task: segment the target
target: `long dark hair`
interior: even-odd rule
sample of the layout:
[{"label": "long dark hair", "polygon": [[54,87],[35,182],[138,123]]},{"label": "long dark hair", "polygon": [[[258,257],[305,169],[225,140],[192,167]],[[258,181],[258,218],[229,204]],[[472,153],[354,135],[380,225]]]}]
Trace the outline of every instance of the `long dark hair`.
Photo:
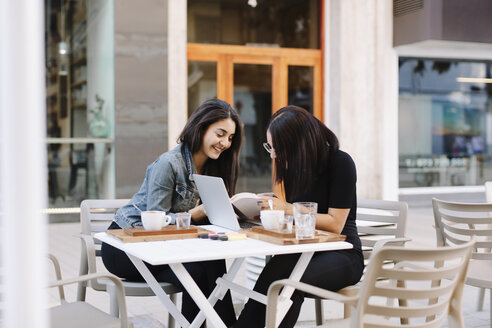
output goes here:
[{"label": "long dark hair", "polygon": [[242,141],[243,133],[242,123],[238,114],[227,102],[219,99],[210,99],[201,104],[190,117],[187,122],[178,139],[178,143],[184,143],[193,155],[201,149],[203,142],[203,137],[209,126],[214,123],[224,119],[231,118],[234,122],[236,126],[234,135],[232,139],[231,146],[220,155],[218,159],[214,160],[208,159],[203,170],[207,175],[221,177],[224,181],[226,187],[230,196],[234,195],[239,169],[239,153]]},{"label": "long dark hair", "polygon": [[330,159],[332,154],[339,149],[339,143],[335,134],[320,121],[305,109],[297,106],[290,105],[283,108],[278,111],[272,116],[268,128],[272,138],[273,147],[276,155],[275,159],[274,182],[283,184],[287,201],[291,202],[311,185],[326,169],[326,164]]}]

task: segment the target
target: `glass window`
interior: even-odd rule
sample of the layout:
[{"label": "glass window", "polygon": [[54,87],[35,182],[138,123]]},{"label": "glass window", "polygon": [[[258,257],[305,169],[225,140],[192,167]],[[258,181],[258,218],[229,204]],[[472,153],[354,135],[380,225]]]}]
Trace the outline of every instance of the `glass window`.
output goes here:
[{"label": "glass window", "polygon": [[291,0],[287,1],[267,0],[188,0],[188,43],[202,43],[264,46],[319,49],[320,9],[319,0]]},{"label": "glass window", "polygon": [[78,207],[81,200],[88,198],[103,198],[114,197],[114,156],[112,151],[114,106],[114,0],[93,1],[77,0],[61,1],[45,1],[46,79],[47,129],[49,207]]},{"label": "glass window", "polygon": [[210,62],[188,61],[188,116],[190,116],[198,107],[201,104],[206,100],[218,97],[217,96],[217,64],[214,62]]},{"label": "glass window", "polygon": [[269,155],[262,145],[266,140],[266,131],[267,125],[271,116],[272,98],[271,85],[272,87],[272,67],[268,65],[234,64],[234,106],[240,114],[244,127],[244,133],[245,139],[242,144],[240,155],[240,169],[237,187],[237,192],[245,191],[258,193],[271,191],[272,187],[271,168],[271,160]]},{"label": "glass window", "polygon": [[399,63],[399,183],[401,187],[449,186],[480,185],[492,178],[492,89],[491,79],[492,73],[491,62],[481,61],[466,61],[439,59],[400,58]]},{"label": "glass window", "polygon": [[289,66],[288,71],[288,105],[295,105],[304,108],[313,114],[313,97],[314,75],[314,68],[305,66]]}]

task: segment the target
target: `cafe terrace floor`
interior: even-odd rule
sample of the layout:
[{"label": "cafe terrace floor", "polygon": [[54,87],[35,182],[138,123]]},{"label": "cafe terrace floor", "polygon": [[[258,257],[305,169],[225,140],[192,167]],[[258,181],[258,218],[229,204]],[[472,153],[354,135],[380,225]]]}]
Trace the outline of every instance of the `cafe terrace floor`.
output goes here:
[{"label": "cafe terrace floor", "polygon": [[[49,227],[49,251],[55,255],[60,261],[63,277],[69,278],[78,274],[80,243],[78,238],[72,236],[79,232],[79,223],[51,223]],[[167,312],[156,297],[126,297],[130,320],[134,323],[135,328],[167,327]],[[435,246],[435,233],[433,227],[432,207],[410,207],[407,225],[407,236],[413,239],[408,245],[419,247],[420,246]],[[489,296],[486,292],[484,311],[476,312],[478,289],[471,287],[465,286],[463,306],[466,327],[490,327],[489,320]],[[306,300],[304,304],[296,327],[305,327],[314,326],[314,306],[312,300]],[[109,307],[108,297],[105,292],[96,292],[88,288],[87,301],[99,308],[108,311]],[[341,317],[343,310],[342,305],[325,300],[325,318]],[[76,293],[76,285],[71,285],[66,287],[65,293],[68,300],[74,300]],[[58,300],[56,290],[52,289],[50,293],[49,305],[55,305]],[[242,299],[233,295],[235,306],[238,311],[242,308]],[[241,282],[246,283],[244,267],[236,279]],[[104,270],[102,263],[98,263],[99,269]],[[53,279],[52,271],[49,278]]]}]

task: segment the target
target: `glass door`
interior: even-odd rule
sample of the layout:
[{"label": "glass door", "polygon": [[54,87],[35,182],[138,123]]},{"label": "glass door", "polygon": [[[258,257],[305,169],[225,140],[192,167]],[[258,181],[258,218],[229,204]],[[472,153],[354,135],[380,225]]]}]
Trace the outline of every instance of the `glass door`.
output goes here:
[{"label": "glass door", "polygon": [[265,135],[268,122],[271,116],[272,98],[272,65],[234,64],[233,106],[239,113],[243,122],[245,139],[243,143],[240,155],[240,174],[237,187],[238,192],[245,191],[258,193],[271,191],[271,161],[269,155],[262,146],[262,142],[267,139]]},{"label": "glass door", "polygon": [[279,191],[276,186],[272,186],[272,164],[268,154],[263,148],[262,144],[266,138],[266,128],[272,113],[289,104],[296,105],[305,108],[323,121],[322,106],[321,50],[313,49],[296,49],[240,46],[197,44],[188,43],[188,61],[189,65],[188,80],[189,87],[188,92],[189,114],[204,100],[215,97],[227,101],[239,112],[244,124],[245,136],[240,156],[240,176],[238,180],[237,192],[247,191],[259,193],[274,190]]}]

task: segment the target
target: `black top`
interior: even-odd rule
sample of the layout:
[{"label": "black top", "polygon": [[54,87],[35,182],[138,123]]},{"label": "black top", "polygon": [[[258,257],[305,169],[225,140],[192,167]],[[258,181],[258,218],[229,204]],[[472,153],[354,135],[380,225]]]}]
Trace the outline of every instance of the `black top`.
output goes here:
[{"label": "black top", "polygon": [[356,210],[357,206],[356,189],[356,170],[355,165],[350,155],[338,149],[326,165],[326,169],[305,192],[294,199],[294,202],[308,201],[318,203],[318,213],[327,214],[329,208],[351,208],[347,220],[341,234],[346,235],[346,241],[351,243],[357,249],[361,249],[361,244],[358,236],[356,224]]}]

